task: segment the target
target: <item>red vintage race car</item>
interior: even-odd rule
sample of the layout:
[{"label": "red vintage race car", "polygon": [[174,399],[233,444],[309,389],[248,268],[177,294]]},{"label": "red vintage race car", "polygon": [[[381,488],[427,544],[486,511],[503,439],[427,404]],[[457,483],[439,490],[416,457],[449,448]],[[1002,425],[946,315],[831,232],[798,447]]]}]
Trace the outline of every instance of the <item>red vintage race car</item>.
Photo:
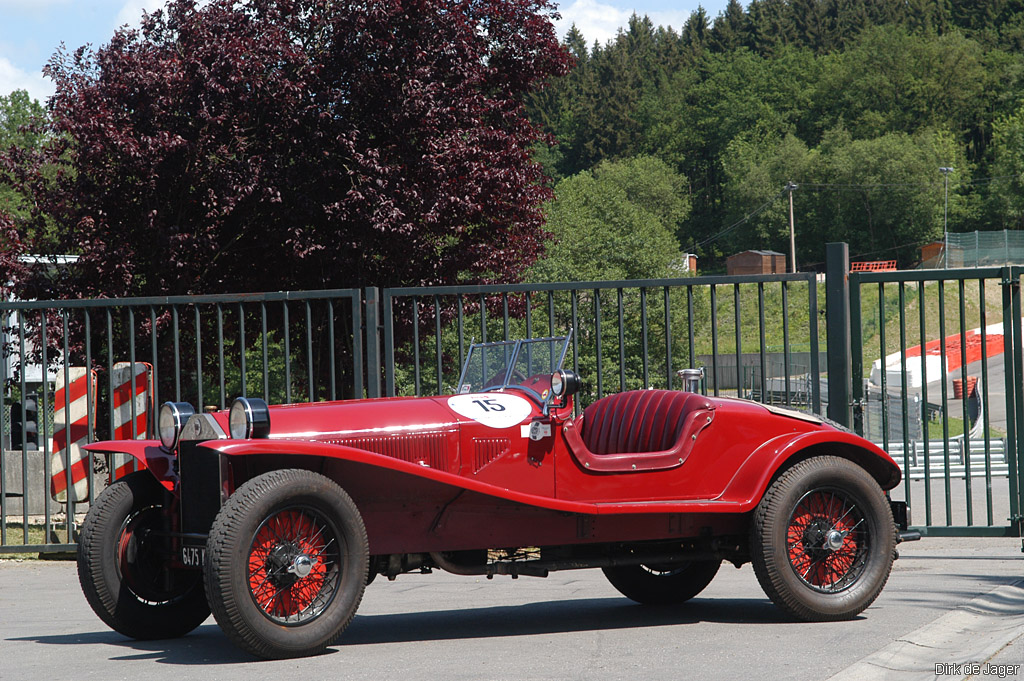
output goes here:
[{"label": "red vintage race car", "polygon": [[689,391],[643,390],[604,396],[574,417],[573,397],[582,383],[562,367],[570,341],[568,336],[472,345],[455,395],[268,406],[257,398],[238,398],[228,411],[204,414],[183,403],[166,403],[159,412],[160,441],[107,441],[86,446],[95,453],[125,453],[136,457],[140,470],[108,486],[91,507],[80,533],[78,567],[84,594],[103,622],[129,637],[148,639],[184,636],[212,613],[231,641],[260,658],[312,655],[334,642],[353,618],[366,587],[375,577],[439,569],[462,575],[544,576],[555,570],[601,568],[618,591],[643,604],[682,603],[709,585],[724,560],[738,566],[750,560],[766,594],[789,615],[806,621],[852,618],[872,603],[888,580],[898,540],[908,538],[906,505],[887,499],[901,472],[885,451],[812,415],[737,399],[713,398]]}]

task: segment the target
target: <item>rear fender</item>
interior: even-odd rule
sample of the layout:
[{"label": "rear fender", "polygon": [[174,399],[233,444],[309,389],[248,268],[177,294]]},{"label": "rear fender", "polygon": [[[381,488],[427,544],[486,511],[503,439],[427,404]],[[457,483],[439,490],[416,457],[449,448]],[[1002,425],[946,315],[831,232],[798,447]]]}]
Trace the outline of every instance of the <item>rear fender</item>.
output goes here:
[{"label": "rear fender", "polygon": [[748,510],[756,506],[773,480],[784,470],[799,461],[817,455],[829,454],[846,458],[863,467],[878,483],[883,490],[893,489],[901,480],[901,472],[894,460],[882,449],[854,434],[841,431],[825,430],[794,434],[785,434],[767,441],[760,446],[743,462],[718,499],[738,503]]},{"label": "rear fender", "polygon": [[163,448],[158,440],[118,440],[84,445],[82,448],[95,454],[107,454],[118,453],[128,455],[135,459],[140,470],[146,469],[170,492],[175,493],[179,477],[174,465],[175,455]]}]

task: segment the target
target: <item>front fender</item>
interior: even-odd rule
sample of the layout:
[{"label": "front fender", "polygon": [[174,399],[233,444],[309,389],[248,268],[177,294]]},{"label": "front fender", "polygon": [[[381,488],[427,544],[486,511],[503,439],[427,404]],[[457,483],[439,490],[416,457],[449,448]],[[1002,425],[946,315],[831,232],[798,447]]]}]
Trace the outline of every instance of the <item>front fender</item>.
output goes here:
[{"label": "front fender", "polygon": [[98,442],[87,444],[81,448],[96,454],[111,454],[116,453],[123,454],[133,457],[138,463],[138,468],[149,470],[163,487],[172,493],[176,493],[179,478],[174,466],[175,455],[163,448],[158,440],[116,440]]},{"label": "front fender", "polygon": [[899,484],[901,477],[900,468],[886,452],[872,443],[852,433],[831,429],[792,434],[783,434],[765,442],[755,449],[737,470],[718,500],[736,503],[746,510],[752,510],[760,500],[780,470],[797,461],[819,454],[828,454],[840,456],[860,465],[873,476],[883,490],[889,490]]}]

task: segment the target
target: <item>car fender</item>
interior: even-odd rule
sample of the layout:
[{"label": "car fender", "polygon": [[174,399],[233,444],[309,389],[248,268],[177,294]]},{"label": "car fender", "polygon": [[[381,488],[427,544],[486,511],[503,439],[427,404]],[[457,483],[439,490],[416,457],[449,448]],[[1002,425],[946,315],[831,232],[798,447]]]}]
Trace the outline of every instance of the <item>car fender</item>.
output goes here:
[{"label": "car fender", "polygon": [[863,467],[878,483],[883,490],[890,490],[901,481],[901,471],[895,461],[883,450],[872,443],[852,433],[831,429],[797,433],[787,433],[768,440],[755,449],[739,467],[718,500],[736,503],[745,510],[752,510],[759,502],[770,485],[782,470],[799,461],[818,454],[829,454],[846,458]]},{"label": "car fender", "polygon": [[175,455],[164,448],[158,440],[118,440],[83,445],[83,449],[96,454],[104,454],[117,453],[131,456],[136,460],[139,470],[147,470],[169,491],[176,493],[177,485],[179,478],[174,466]]}]

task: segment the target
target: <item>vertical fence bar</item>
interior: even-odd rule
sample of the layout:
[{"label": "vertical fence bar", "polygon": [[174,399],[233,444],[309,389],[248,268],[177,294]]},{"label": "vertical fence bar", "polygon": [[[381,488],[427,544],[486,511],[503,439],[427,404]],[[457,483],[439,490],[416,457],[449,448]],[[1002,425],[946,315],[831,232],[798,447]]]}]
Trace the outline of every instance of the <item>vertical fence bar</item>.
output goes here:
[{"label": "vertical fence bar", "polygon": [[[363,362],[364,352],[361,295],[357,289],[349,294],[352,349],[352,396],[356,399],[361,399],[364,395],[363,370]],[[333,323],[332,326],[332,357],[335,346],[333,344]]]},{"label": "vertical fence bar", "polygon": [[444,394],[443,381],[442,340],[441,317],[441,313],[439,296],[434,295],[434,302],[435,332],[435,350],[436,372],[436,379],[437,383],[436,388],[438,396]]},{"label": "vertical fence bar", "polygon": [[884,288],[884,282],[878,282],[879,320],[879,348],[881,369],[880,373],[881,399],[881,420],[883,449],[889,450],[889,403],[886,358],[886,318]]},{"label": "vertical fence bar", "polygon": [[718,397],[720,390],[720,378],[718,356],[718,350],[717,303],[716,284],[711,284],[709,288],[710,304],[712,347],[712,357],[713,389],[714,396]]},{"label": "vertical fence bar", "polygon": [[596,363],[597,383],[597,398],[599,399],[604,396],[603,387],[602,348],[602,328],[600,289],[593,289],[594,299],[593,306],[595,322]]},{"label": "vertical fence bar", "polygon": [[620,392],[626,391],[625,362],[626,362],[625,349],[624,320],[623,288],[617,289],[618,334],[619,354],[619,368]]},{"label": "vertical fence bar", "polygon": [[220,409],[224,409],[226,405],[226,389],[225,366],[224,341],[223,308],[221,302],[215,305],[217,328],[218,362],[218,404]]},{"label": "vertical fence bar", "polygon": [[[3,436],[6,431],[8,407],[6,399],[7,385],[7,373],[8,351],[7,330],[3,327],[9,318],[6,310],[0,309],[0,546],[7,545],[7,519],[8,515],[7,504],[8,495],[6,482],[7,476],[7,446]],[[9,449],[14,450],[13,434]]]},{"label": "vertical fence bar", "polygon": [[317,394],[314,375],[313,334],[313,323],[311,305],[308,299],[305,302],[306,339],[307,374],[308,388],[308,398],[311,403],[317,401]]},{"label": "vertical fence bar", "polygon": [[129,369],[128,374],[130,378],[131,386],[129,390],[129,395],[131,395],[129,413],[131,420],[131,426],[130,431],[132,440],[138,439],[137,422],[137,410],[134,395],[135,385],[134,370],[136,359],[135,334],[135,317],[134,308],[128,306],[128,313]]},{"label": "vertical fence bar", "polygon": [[[52,473],[51,466],[49,428],[49,405],[48,392],[49,388],[48,373],[49,362],[48,353],[47,322],[47,313],[45,309],[40,311],[41,367],[41,376],[42,386],[40,391],[41,401],[37,415],[37,437],[39,449],[43,452],[44,474],[44,480],[48,482],[51,478]],[[45,531],[45,541],[49,540],[51,533],[52,519],[51,496],[44,491]],[[70,488],[67,492],[69,503],[73,495]]]},{"label": "vertical fence bar", "polygon": [[697,368],[697,360],[695,352],[695,331],[693,286],[686,286],[687,296],[687,337],[688,359],[688,368]]},{"label": "vertical fence bar", "polygon": [[[1003,268],[1008,276],[1004,276],[1004,334],[1008,323],[1012,331],[1010,360],[1012,372],[1008,366],[1006,372],[1007,396],[1008,402],[1012,397],[1013,405],[1007,404],[1007,440],[1014,442],[1014,450],[1009,459],[1010,503],[1010,522],[1019,525],[1021,521],[1021,509],[1020,502],[1021,486],[1020,475],[1024,472],[1019,457],[1024,448],[1024,429],[1020,426],[1024,421],[1024,365],[1024,351],[1022,345],[1020,278],[1020,269],[1016,267]],[[1014,413],[1014,419],[1008,416]]]},{"label": "vertical fence bar", "polygon": [[503,324],[503,341],[509,341],[509,312],[508,293],[503,293],[502,296]]},{"label": "vertical fence bar", "polygon": [[[981,344],[981,384],[978,388],[982,406],[986,501],[986,511],[987,525],[992,526],[994,522],[991,458],[990,407],[988,382],[987,321],[985,279],[979,279],[979,301]],[[1005,327],[1004,330],[1004,351],[1005,349]]]},{"label": "vertical fence bar", "polygon": [[926,516],[926,525],[932,525],[931,475],[929,424],[928,401],[927,354],[925,350],[927,342],[925,303],[925,282],[921,280],[918,284],[919,302],[919,324],[921,355],[922,387],[922,433],[924,457],[924,474],[925,478],[924,489]]},{"label": "vertical fence bar", "polygon": [[735,340],[736,375],[737,377],[737,397],[743,397],[743,388],[744,384],[743,375],[742,348],[742,328],[741,313],[740,290],[740,284],[737,283],[733,285],[734,311]]},{"label": "vertical fence bar", "polygon": [[903,443],[904,493],[908,507],[912,507],[910,475],[910,456],[911,442],[909,436],[910,427],[909,422],[907,364],[906,306],[905,283],[900,281],[898,287],[899,311],[900,362],[901,370],[901,395]]},{"label": "vertical fence bar", "polygon": [[105,312],[107,343],[107,386],[108,390],[107,394],[110,407],[108,410],[108,422],[109,428],[108,432],[111,439],[115,438],[115,426],[113,405],[114,399],[113,367],[114,361],[114,342],[112,324],[112,313],[111,308],[106,308]]},{"label": "vertical fence bar", "polygon": [[965,469],[966,517],[968,526],[973,525],[973,506],[970,458],[970,420],[968,408],[968,386],[967,375],[966,300],[965,281],[961,278],[958,282],[959,324],[961,360],[961,402],[963,422],[963,461]]},{"label": "vertical fence bar", "polygon": [[827,243],[826,248],[826,311],[828,362],[828,417],[849,428],[851,424],[851,380],[850,367],[853,362],[850,343],[851,313],[854,307],[850,298],[848,245],[844,243]]},{"label": "vertical fence bar", "polygon": [[203,388],[202,343],[201,311],[199,304],[194,304],[196,356],[195,354],[196,366],[197,388],[197,408],[201,412],[205,410],[205,401]]},{"label": "vertical fence bar", "polygon": [[420,352],[419,325],[419,302],[418,297],[413,296],[411,300],[412,312],[413,340],[414,380],[414,393],[418,398],[421,394]]},{"label": "vertical fence bar", "polygon": [[758,293],[759,327],[760,359],[760,367],[761,375],[760,379],[761,401],[769,403],[773,401],[768,393],[767,373],[766,335],[765,322],[765,306],[764,285],[762,281],[757,283]]},{"label": "vertical fence bar", "polygon": [[[174,361],[175,389],[175,402],[181,402],[181,363],[179,325],[179,317],[177,305],[171,305]],[[264,373],[266,374],[266,367],[264,362]],[[264,328],[264,339],[266,334]]]},{"label": "vertical fence bar", "polygon": [[940,346],[941,350],[940,372],[941,380],[941,402],[943,417],[942,421],[943,441],[944,485],[946,520],[946,526],[952,526],[951,484],[950,467],[948,388],[948,378],[945,313],[945,280],[940,280],[938,284]]},{"label": "vertical fence bar", "polygon": [[808,303],[810,310],[808,331],[811,348],[810,359],[811,387],[811,408],[814,413],[822,414],[820,384],[818,313],[818,295],[816,274],[810,273],[808,281]]},{"label": "vertical fence bar", "polygon": [[267,309],[265,301],[260,303],[261,321],[261,343],[263,374],[263,398],[265,402],[270,402],[270,383],[269,379],[270,375],[268,344],[268,330]]},{"label": "vertical fence bar", "polygon": [[[90,397],[98,387],[94,385],[93,376],[93,370],[94,364],[92,356],[91,337],[91,316],[88,309],[84,309],[83,315],[86,385],[87,439],[89,443],[95,441],[95,435],[96,405]],[[90,502],[94,501],[96,496],[95,469],[95,453],[89,451],[88,456],[89,486],[89,498]],[[156,365],[154,361],[154,399],[156,396]],[[153,326],[155,335],[155,323]]]},{"label": "vertical fence bar", "polygon": [[[158,329],[155,305],[149,305],[150,333],[150,359],[152,370],[151,379],[152,383],[151,387],[152,393],[150,403],[154,408],[149,409],[149,416],[147,424],[148,432],[159,435],[156,428],[157,422],[156,412],[161,403],[159,399],[159,368]],[[88,310],[85,310],[86,320],[88,317]],[[88,332],[86,332],[86,343],[88,343]],[[88,365],[86,369],[88,378],[89,369]],[[90,433],[89,442],[92,438]],[[87,377],[87,385],[89,380]]]},{"label": "vertical fence bar", "polygon": [[21,409],[22,439],[21,445],[22,461],[22,505],[23,515],[22,519],[23,539],[22,543],[26,545],[29,541],[29,510],[30,499],[28,479],[28,470],[27,427],[26,429],[27,411],[26,405],[27,395],[26,370],[26,347],[24,313],[19,309],[18,314],[19,354],[20,366],[19,374],[20,378]]},{"label": "vertical fence bar", "polygon": [[670,289],[667,285],[663,287],[664,311],[665,335],[666,380],[666,389],[673,389],[673,373],[672,340],[671,308],[670,299]]},{"label": "vertical fence bar", "polygon": [[[861,436],[866,437],[868,425],[866,416],[865,383],[863,374],[864,346],[862,313],[861,280],[859,273],[851,273],[849,279],[850,354],[852,358],[852,364],[850,368],[851,382],[851,390],[850,399],[853,406],[852,415],[852,429]],[[830,327],[829,336],[830,343],[832,331]]]},{"label": "vertical fence bar", "polygon": [[[72,433],[71,406],[71,393],[70,364],[68,310],[61,310],[63,360],[64,390],[65,428],[64,466],[67,509],[65,527],[66,542],[71,544],[74,540],[73,532],[75,513],[75,505],[73,491],[72,469],[70,453],[70,445],[75,439]],[[57,407],[55,394],[54,413]]]},{"label": "vertical fence bar", "polygon": [[394,315],[394,297],[390,288],[382,291],[383,315],[381,322],[383,329],[383,338],[384,346],[383,369],[385,377],[385,396],[390,397],[396,396],[395,373]]},{"label": "vertical fence bar", "polygon": [[284,377],[285,399],[286,403],[291,403],[291,359],[290,336],[290,322],[288,300],[282,301],[282,320],[284,355],[284,366],[285,372]]},{"label": "vertical fence bar", "polygon": [[647,313],[647,291],[646,287],[640,287],[641,326],[642,374],[643,386],[644,390],[650,388],[649,371],[648,325]]},{"label": "vertical fence bar", "polygon": [[[788,282],[784,281],[781,284],[782,316],[783,340],[783,367],[784,379],[785,401],[786,406],[792,406],[790,353],[789,322],[788,293]],[[812,315],[810,320],[812,324],[816,322],[815,318]]]},{"label": "vertical fence bar", "polygon": [[[241,386],[240,391],[242,397],[248,397],[247,384],[247,369],[246,346],[245,315],[244,307],[242,303],[238,303],[237,307],[238,313],[239,347],[240,377]],[[333,353],[332,355],[332,370],[333,368]]]}]

